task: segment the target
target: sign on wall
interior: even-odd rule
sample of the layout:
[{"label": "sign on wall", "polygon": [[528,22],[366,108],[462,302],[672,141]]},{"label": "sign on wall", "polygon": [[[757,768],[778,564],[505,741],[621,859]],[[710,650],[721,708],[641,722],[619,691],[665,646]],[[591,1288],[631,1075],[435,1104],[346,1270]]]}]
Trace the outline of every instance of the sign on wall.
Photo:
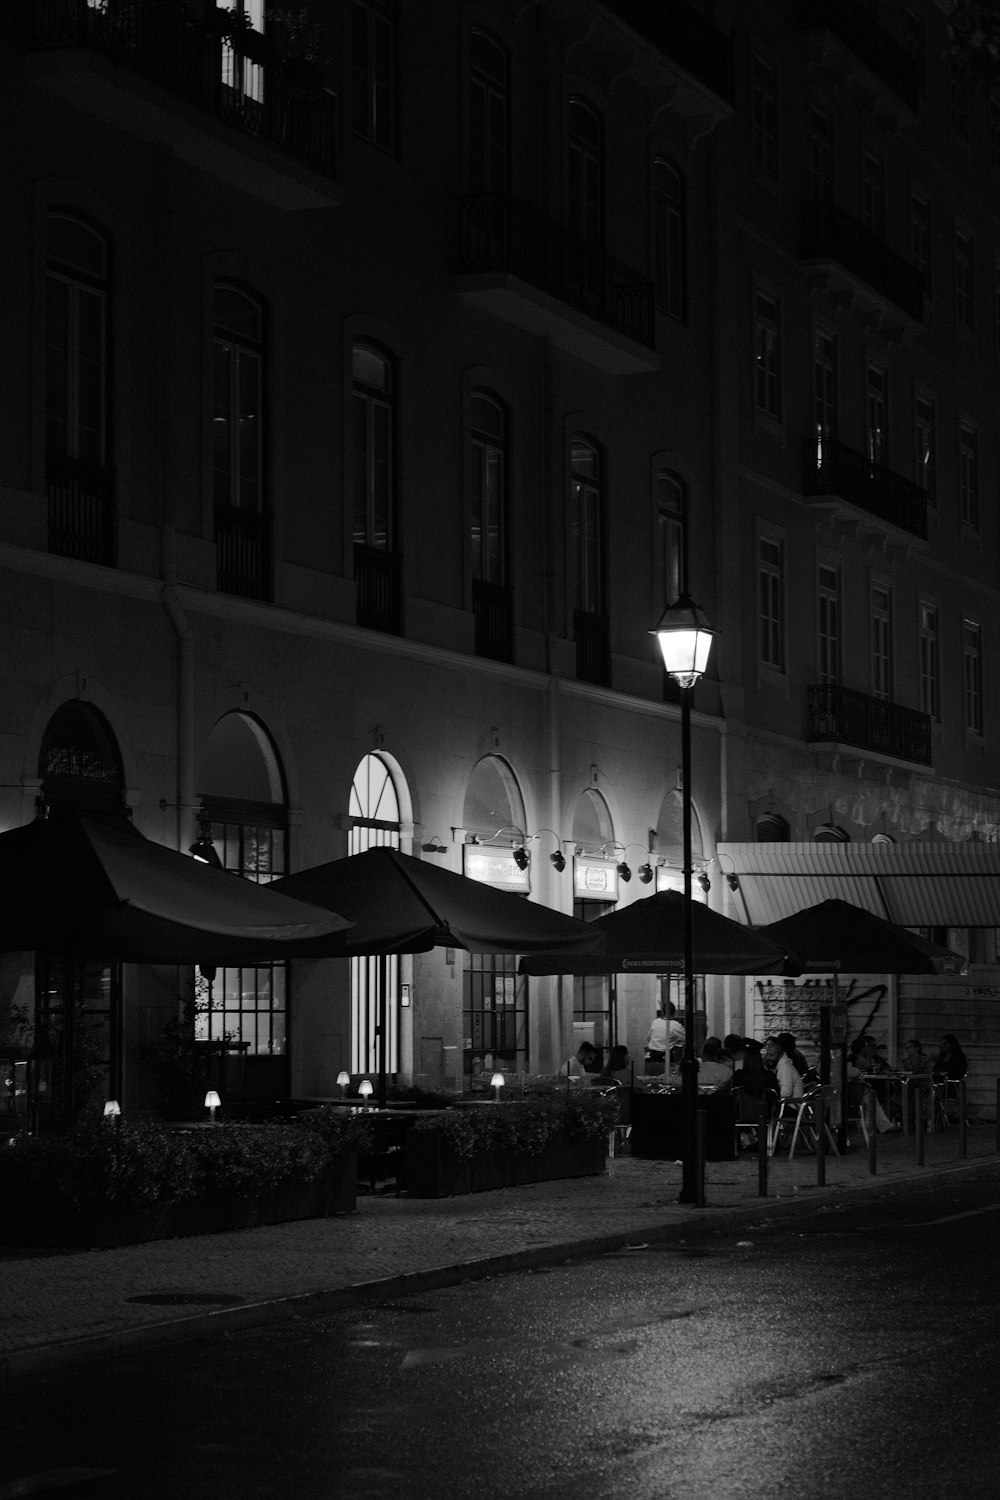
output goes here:
[{"label": "sign on wall", "polygon": [[488,848],[481,845],[463,844],[463,872],[469,878],[494,887],[518,893],[530,894],[530,864],[523,870],[519,868],[514,859],[514,850],[510,848]]},{"label": "sign on wall", "polygon": [[619,879],[615,861],[594,856],[578,855],[574,857],[574,896],[576,900],[592,900],[604,902],[614,902],[618,900]]}]

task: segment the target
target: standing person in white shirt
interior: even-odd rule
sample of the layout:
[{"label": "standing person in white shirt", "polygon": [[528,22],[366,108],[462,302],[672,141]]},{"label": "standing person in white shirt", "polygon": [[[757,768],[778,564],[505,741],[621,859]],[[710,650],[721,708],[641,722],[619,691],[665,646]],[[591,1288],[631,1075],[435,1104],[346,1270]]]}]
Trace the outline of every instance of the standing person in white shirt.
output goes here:
[{"label": "standing person in white shirt", "polygon": [[646,1070],[647,1075],[659,1075],[666,1071],[668,1053],[676,1047],[684,1047],[684,1027],[676,1018],[676,1007],[672,1002],[668,1004],[666,1014],[662,1006],[657,1006],[657,1011],[645,1044]]}]

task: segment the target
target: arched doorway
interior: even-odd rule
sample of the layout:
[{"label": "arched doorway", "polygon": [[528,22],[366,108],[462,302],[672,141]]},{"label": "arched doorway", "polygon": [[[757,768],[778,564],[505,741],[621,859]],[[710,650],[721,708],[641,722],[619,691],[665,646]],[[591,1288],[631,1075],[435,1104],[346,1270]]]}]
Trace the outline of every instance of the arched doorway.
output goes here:
[{"label": "arched doorway", "polygon": [[[100,1114],[105,1101],[122,1097],[122,965],[76,960],[71,953],[39,952],[35,958],[35,1003],[31,1058],[27,1060],[28,1084],[25,1097],[37,1128],[68,1125],[84,1116]],[[127,819],[122,761],[115,737],[107,719],[91,704],[75,699],[60,706],[43,733],[38,762],[40,801],[47,812],[68,811],[107,818]]]},{"label": "arched doorway", "polygon": [[[266,883],[288,872],[288,819],[284,777],[276,749],[264,726],[254,716],[238,711],[227,714],[216,723],[206,743],[197,774],[201,837],[210,839],[221,867],[258,883]],[[195,1020],[196,1040],[205,1044],[225,1104],[249,1104],[286,1098],[289,1091],[288,1033],[290,1004],[288,963],[200,971]]]},{"label": "arched doorway", "polygon": [[[509,1073],[528,1071],[528,979],[517,973],[517,955],[472,953],[467,955],[463,976],[463,1076],[465,1087],[481,1074],[488,1080],[494,1071]],[[478,760],[468,780],[463,809],[463,822],[467,835],[485,843],[507,830],[525,834],[524,804],[514,771],[502,757],[491,755]]]},{"label": "arched doorway", "polygon": [[[376,955],[351,959],[352,1022],[351,1027],[351,1067],[354,1074],[369,1074],[379,1071],[379,1016],[385,1015],[385,1072],[392,1077],[399,1072],[399,959],[397,955]],[[379,754],[369,753],[359,764],[352,783],[349,810],[350,820],[349,851],[352,855],[374,847],[399,848],[401,835],[400,798],[390,765]]]}]

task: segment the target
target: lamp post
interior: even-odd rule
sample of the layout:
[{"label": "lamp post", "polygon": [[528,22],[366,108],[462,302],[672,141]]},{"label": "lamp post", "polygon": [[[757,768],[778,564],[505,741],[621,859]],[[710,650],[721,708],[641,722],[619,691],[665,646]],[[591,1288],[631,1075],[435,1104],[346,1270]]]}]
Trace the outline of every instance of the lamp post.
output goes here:
[{"label": "lamp post", "polygon": [[690,759],[691,755],[690,702],[692,688],[707,668],[714,633],[703,611],[683,592],[665,611],[655,631],[666,671],[679,684],[681,699],[682,782],[685,1017],[684,1048],[681,1067],[683,1132],[682,1186],[678,1201],[697,1204],[702,1196],[697,1146],[698,1105],[694,997]]}]

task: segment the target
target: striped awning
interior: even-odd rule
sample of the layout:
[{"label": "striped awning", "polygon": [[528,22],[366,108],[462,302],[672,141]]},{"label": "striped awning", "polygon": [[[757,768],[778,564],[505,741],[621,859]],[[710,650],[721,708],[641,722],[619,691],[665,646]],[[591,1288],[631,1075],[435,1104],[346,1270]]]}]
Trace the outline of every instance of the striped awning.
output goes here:
[{"label": "striped awning", "polygon": [[766,925],[830,898],[848,902],[905,927],[1000,927],[1000,844],[914,842],[903,844],[767,843],[719,843],[717,852],[724,875],[737,875],[739,888],[734,898],[742,918],[753,926]]}]

